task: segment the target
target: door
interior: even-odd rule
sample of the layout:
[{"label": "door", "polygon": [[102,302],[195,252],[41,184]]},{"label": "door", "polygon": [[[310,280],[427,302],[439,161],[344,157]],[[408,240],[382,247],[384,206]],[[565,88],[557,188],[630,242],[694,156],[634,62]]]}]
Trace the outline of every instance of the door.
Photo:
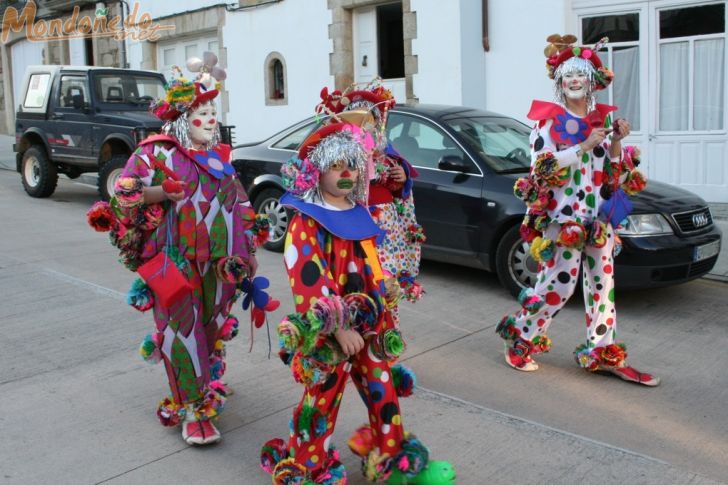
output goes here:
[{"label": "door", "polygon": [[478,252],[480,228],[479,223],[482,207],[481,194],[483,179],[478,168],[473,164],[473,174],[442,170],[438,169],[438,163],[444,155],[459,157],[467,163],[469,158],[452,137],[440,127],[425,118],[412,114],[394,111],[389,112],[387,126],[387,137],[398,152],[412,164],[419,173],[414,186],[414,195],[417,219],[425,230],[428,247],[471,258]]},{"label": "door", "polygon": [[352,29],[353,43],[354,79],[357,84],[365,85],[380,76],[385,87],[391,90],[396,100],[403,103],[406,99],[404,72],[404,58],[402,24],[402,6],[400,2],[358,9],[353,12]]},{"label": "door", "polygon": [[72,159],[73,164],[96,165],[94,137],[87,108],[90,102],[87,78],[85,74],[61,74],[50,100],[48,128],[48,140],[54,160]]},{"label": "door", "polygon": [[615,71],[615,80],[609,89],[598,93],[596,100],[619,106],[616,116],[628,119],[633,124],[633,132],[626,142],[643,149],[643,169],[649,178],[680,186],[699,195],[709,202],[728,202],[728,132],[726,128],[726,49],[726,1],[651,0],[644,2],[577,9],[582,42],[590,46],[605,34],[611,41],[600,53],[604,63]]},{"label": "door", "polygon": [[649,3],[650,59],[650,130],[649,153],[652,160],[649,173],[653,178],[671,183],[696,193],[709,202],[728,202],[728,135],[726,129],[726,31],[726,2],[694,2],[654,1]]}]

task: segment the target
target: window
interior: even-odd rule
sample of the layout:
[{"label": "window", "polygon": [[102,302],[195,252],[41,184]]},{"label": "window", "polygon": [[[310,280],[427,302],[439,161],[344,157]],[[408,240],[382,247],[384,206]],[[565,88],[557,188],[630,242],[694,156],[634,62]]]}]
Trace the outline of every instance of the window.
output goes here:
[{"label": "window", "polygon": [[95,96],[98,102],[128,105],[123,108],[124,110],[136,108],[142,110],[146,110],[154,99],[158,99],[164,96],[163,83],[157,76],[151,76],[124,74],[118,75],[104,74],[94,76],[94,80]]},{"label": "window", "polygon": [[[393,112],[388,115],[387,130],[387,137],[397,151],[414,166],[437,169],[439,161],[445,156],[455,156],[460,158],[466,163],[471,163],[466,154],[460,149],[452,138],[441,129],[426,121],[414,117]],[[472,172],[477,173],[478,169],[472,166]]]},{"label": "window", "polygon": [[707,131],[724,129],[724,103],[725,89],[724,82],[725,54],[725,3],[659,11],[660,38],[659,43],[659,131]]},{"label": "window", "polygon": [[278,52],[273,52],[266,57],[265,66],[266,100],[266,105],[283,105],[287,104],[286,80],[286,75],[285,64],[282,56]]},{"label": "window", "polygon": [[82,76],[62,76],[60,82],[60,87],[56,103],[56,108],[82,109],[88,102],[86,78]]},{"label": "window", "polygon": [[528,171],[531,161],[529,143],[530,128],[515,120],[509,118],[491,117],[469,117],[451,119],[447,121],[447,125],[458,133],[458,138],[469,148],[476,153],[494,170],[499,173],[522,173]]},{"label": "window", "polygon": [[310,133],[317,127],[319,123],[313,122],[306,124],[290,133],[282,138],[271,146],[275,148],[289,150],[297,150]]},{"label": "window", "polygon": [[640,111],[640,98],[639,13],[630,13],[628,14],[599,16],[582,19],[582,38],[585,45],[594,45],[605,36],[609,38],[609,42],[605,48],[600,50],[599,55],[602,63],[614,71],[616,75],[612,85],[606,90],[596,92],[596,102],[615,105],[619,108],[617,116],[627,119],[631,123],[633,131],[639,131],[641,126]]},{"label": "window", "polygon": [[405,76],[404,55],[403,24],[402,3],[393,3],[395,4],[381,5],[376,7],[377,25],[377,37],[379,68],[379,75],[384,79],[401,78]]},{"label": "window", "polygon": [[23,105],[27,108],[39,108],[43,107],[50,77],[50,73],[45,73],[41,74],[35,74],[31,75],[27,92]]}]

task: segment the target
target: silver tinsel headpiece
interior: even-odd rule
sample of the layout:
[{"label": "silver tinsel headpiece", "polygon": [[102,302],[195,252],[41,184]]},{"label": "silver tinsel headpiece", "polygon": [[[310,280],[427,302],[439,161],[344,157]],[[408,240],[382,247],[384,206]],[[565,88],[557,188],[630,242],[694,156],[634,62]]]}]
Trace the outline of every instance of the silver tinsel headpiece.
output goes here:
[{"label": "silver tinsel headpiece", "polygon": [[[369,178],[367,172],[368,153],[356,135],[348,130],[341,130],[327,136],[308,152],[307,158],[315,165],[322,174],[328,171],[334,163],[340,160],[345,161],[351,170],[358,170],[358,178],[353,191],[347,197],[354,203],[366,204]],[[316,192],[320,197],[320,183],[316,188]]]},{"label": "silver tinsel headpiece", "polygon": [[594,87],[596,70],[594,66],[589,60],[578,57],[571,57],[559,65],[554,72],[554,93],[557,101],[564,105],[566,104],[566,96],[562,84],[563,76],[567,74],[581,73],[585,75],[589,82],[586,88],[587,105],[589,110],[593,109],[595,104],[594,95]]}]

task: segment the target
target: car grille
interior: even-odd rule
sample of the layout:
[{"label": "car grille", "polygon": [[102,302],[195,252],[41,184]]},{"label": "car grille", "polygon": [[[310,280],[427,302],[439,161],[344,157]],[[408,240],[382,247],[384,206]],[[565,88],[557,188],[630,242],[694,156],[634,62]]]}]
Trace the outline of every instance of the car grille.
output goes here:
[{"label": "car grille", "polygon": [[682,233],[688,233],[705,230],[713,224],[712,216],[708,207],[705,207],[698,210],[671,214],[671,216],[679,228]]}]

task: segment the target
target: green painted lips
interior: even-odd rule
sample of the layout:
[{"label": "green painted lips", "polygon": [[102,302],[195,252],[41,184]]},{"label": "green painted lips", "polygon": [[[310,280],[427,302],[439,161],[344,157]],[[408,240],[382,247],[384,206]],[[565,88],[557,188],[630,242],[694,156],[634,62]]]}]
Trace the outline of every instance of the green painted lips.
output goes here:
[{"label": "green painted lips", "polygon": [[351,179],[343,178],[337,181],[337,188],[342,189],[350,189],[354,187],[354,183]]}]

